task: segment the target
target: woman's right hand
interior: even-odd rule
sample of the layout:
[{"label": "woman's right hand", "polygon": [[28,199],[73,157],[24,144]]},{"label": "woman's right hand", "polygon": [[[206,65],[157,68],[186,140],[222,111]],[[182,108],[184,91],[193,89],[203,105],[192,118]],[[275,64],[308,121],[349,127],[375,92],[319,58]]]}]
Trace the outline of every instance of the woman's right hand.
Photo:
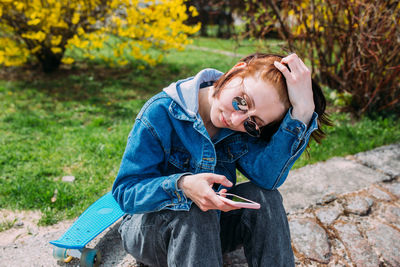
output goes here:
[{"label": "woman's right hand", "polygon": [[307,125],[312,117],[315,107],[313,96],[312,85],[311,72],[301,59],[295,54],[288,55],[290,56],[285,57],[279,62],[275,61],[274,64],[276,68],[281,71],[285,78],[287,83],[289,100],[293,108],[292,113],[293,117],[304,122]]},{"label": "woman's right hand", "polygon": [[[217,209],[221,210],[225,212],[232,210],[238,209],[238,208],[227,204],[222,201],[212,188],[213,184],[217,183],[230,188],[233,184],[224,176],[211,173],[199,173],[201,174],[187,175],[180,178],[178,182],[178,187],[183,190],[186,196],[192,200],[202,211]],[[228,190],[223,189],[219,192],[224,193]]]}]

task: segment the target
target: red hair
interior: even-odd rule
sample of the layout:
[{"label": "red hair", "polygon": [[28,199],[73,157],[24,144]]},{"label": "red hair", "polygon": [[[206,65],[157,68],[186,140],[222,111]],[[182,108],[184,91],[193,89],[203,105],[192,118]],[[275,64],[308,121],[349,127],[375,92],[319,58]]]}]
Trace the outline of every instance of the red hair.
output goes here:
[{"label": "red hair", "polygon": [[221,76],[214,84],[214,96],[218,97],[220,93],[229,82],[233,79],[237,77],[242,78],[242,82],[245,77],[252,77],[256,78],[261,79],[267,83],[270,83],[277,91],[279,98],[286,108],[290,108],[290,104],[288,96],[286,81],[283,75],[274,65],[274,61],[280,62],[282,58],[281,56],[266,54],[260,54],[256,53],[248,56],[242,59],[229,71]]}]

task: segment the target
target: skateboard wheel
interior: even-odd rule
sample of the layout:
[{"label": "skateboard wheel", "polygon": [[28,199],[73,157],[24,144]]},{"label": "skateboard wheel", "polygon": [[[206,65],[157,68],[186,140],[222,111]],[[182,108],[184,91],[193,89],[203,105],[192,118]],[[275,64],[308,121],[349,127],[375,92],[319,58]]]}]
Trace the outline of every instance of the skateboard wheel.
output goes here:
[{"label": "skateboard wheel", "polygon": [[99,251],[95,249],[91,249],[85,248],[82,252],[80,260],[80,266],[83,267],[98,267],[101,261],[101,255]]},{"label": "skateboard wheel", "polygon": [[71,261],[73,258],[73,256],[68,256],[65,260],[64,258],[64,262],[67,263],[71,262]]},{"label": "skateboard wheel", "polygon": [[54,247],[53,250],[53,257],[59,260],[63,260],[67,258],[68,257],[67,253],[67,249],[58,247]]}]

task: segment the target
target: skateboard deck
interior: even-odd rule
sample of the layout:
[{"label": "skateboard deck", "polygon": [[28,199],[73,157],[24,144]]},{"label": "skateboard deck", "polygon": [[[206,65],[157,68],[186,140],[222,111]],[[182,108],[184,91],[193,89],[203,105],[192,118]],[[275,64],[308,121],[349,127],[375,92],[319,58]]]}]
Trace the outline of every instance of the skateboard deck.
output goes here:
[{"label": "skateboard deck", "polygon": [[72,249],[83,249],[86,245],[88,243],[107,228],[123,216],[124,212],[122,211],[110,192],[108,192],[89,207],[82,214],[58,240],[50,241],[51,244],[61,248]]}]

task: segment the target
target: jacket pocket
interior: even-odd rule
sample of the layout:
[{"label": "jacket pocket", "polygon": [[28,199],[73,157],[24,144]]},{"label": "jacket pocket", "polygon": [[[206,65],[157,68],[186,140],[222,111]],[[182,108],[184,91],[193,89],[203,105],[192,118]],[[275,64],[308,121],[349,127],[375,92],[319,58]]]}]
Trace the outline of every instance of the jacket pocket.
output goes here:
[{"label": "jacket pocket", "polygon": [[239,138],[232,138],[234,139],[224,141],[223,143],[219,144],[219,146],[217,149],[217,160],[221,162],[232,163],[236,161],[242,156],[248,152],[248,148],[246,143],[242,142],[243,141]]},{"label": "jacket pocket", "polygon": [[184,149],[180,148],[172,148],[171,151],[170,158],[169,156],[168,162],[180,170],[184,171],[184,172],[192,170],[191,169],[191,156],[189,152]]}]

